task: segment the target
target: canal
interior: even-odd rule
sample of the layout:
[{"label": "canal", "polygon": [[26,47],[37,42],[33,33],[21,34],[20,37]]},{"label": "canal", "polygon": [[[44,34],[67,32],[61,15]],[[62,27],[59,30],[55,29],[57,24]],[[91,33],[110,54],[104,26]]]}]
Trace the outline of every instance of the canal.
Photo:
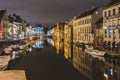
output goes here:
[{"label": "canal", "polygon": [[20,58],[10,61],[10,62],[7,69],[10,70],[25,70],[27,78],[27,80],[120,80],[120,58],[109,58],[92,56],[83,52],[81,47],[77,45],[66,42],[54,41],[52,39],[48,38],[48,39],[44,41],[42,40],[37,40],[33,46],[32,51],[31,53],[26,53],[26,55]]}]

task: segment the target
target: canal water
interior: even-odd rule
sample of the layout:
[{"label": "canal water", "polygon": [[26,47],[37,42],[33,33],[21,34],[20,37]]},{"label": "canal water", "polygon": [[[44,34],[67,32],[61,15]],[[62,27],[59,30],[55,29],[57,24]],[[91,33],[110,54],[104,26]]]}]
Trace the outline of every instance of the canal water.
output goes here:
[{"label": "canal water", "polygon": [[[37,40],[33,46],[32,52],[31,53],[27,53],[25,56],[15,60],[11,61],[10,62],[8,68],[10,70],[18,69],[27,71],[26,72],[26,75],[28,80],[120,80],[120,58],[115,58],[103,57],[93,56],[87,53],[84,53],[84,52],[80,46],[67,42],[53,41],[53,39],[49,38],[48,39],[44,41],[42,40]],[[53,54],[50,54],[51,53]]]}]

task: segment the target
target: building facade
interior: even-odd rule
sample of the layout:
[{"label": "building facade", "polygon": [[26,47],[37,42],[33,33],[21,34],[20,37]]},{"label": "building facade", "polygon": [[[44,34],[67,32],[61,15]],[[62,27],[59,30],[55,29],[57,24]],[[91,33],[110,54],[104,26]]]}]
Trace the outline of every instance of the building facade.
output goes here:
[{"label": "building facade", "polygon": [[64,29],[64,55],[66,59],[71,59],[73,55],[72,56],[72,51],[73,37],[73,21],[75,20],[75,16],[74,18],[67,22],[69,23],[65,24]]},{"label": "building facade", "polygon": [[96,37],[94,37],[95,41],[94,43],[98,48],[99,46],[102,47],[103,45],[103,37],[104,33],[103,26],[103,18],[102,18],[96,22],[95,25],[95,32],[94,30],[95,34],[94,36]]},{"label": "building facade", "polygon": [[74,41],[78,42],[79,43],[94,44],[94,34],[95,24],[102,16],[102,8],[92,8],[91,10],[81,14],[81,15],[77,17],[77,19],[73,22],[74,26],[73,29],[74,27],[73,31],[74,35]]},{"label": "building facade", "polygon": [[8,28],[9,30],[8,21],[8,14],[6,9],[4,10],[0,10],[0,40],[8,40],[9,35],[8,34]]},{"label": "building facade", "polygon": [[113,3],[112,5],[112,3],[106,6],[103,10],[103,22],[104,36],[104,42],[111,43],[111,45],[114,41],[116,43],[120,42],[120,2],[116,2],[118,3]]}]

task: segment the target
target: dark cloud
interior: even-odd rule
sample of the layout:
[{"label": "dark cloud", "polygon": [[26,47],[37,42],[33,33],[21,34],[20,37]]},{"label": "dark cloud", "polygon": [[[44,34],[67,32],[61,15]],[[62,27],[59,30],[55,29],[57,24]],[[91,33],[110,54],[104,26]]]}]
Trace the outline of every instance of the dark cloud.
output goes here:
[{"label": "dark cloud", "polygon": [[40,23],[44,25],[44,26],[48,26],[56,23],[57,22],[61,22],[65,20],[67,20],[72,17],[74,16],[78,16],[81,12],[88,10],[92,7],[95,6],[103,6],[109,3],[109,0],[1,0],[0,5],[0,9],[6,9],[4,8],[8,9],[8,11],[13,13],[14,12],[19,15],[29,23],[33,24]]}]

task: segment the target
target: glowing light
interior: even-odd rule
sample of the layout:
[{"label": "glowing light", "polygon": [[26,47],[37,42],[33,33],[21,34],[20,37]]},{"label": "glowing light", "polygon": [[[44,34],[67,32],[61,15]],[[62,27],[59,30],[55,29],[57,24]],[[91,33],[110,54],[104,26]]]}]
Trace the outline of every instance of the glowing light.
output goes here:
[{"label": "glowing light", "polygon": [[114,70],[110,69],[110,75],[113,75],[113,71]]},{"label": "glowing light", "polygon": [[103,26],[103,29],[107,29],[107,26]]},{"label": "glowing light", "polygon": [[104,72],[104,77],[108,78],[108,75],[105,73]]},{"label": "glowing light", "polygon": [[109,33],[112,33],[112,30],[110,28]]}]

